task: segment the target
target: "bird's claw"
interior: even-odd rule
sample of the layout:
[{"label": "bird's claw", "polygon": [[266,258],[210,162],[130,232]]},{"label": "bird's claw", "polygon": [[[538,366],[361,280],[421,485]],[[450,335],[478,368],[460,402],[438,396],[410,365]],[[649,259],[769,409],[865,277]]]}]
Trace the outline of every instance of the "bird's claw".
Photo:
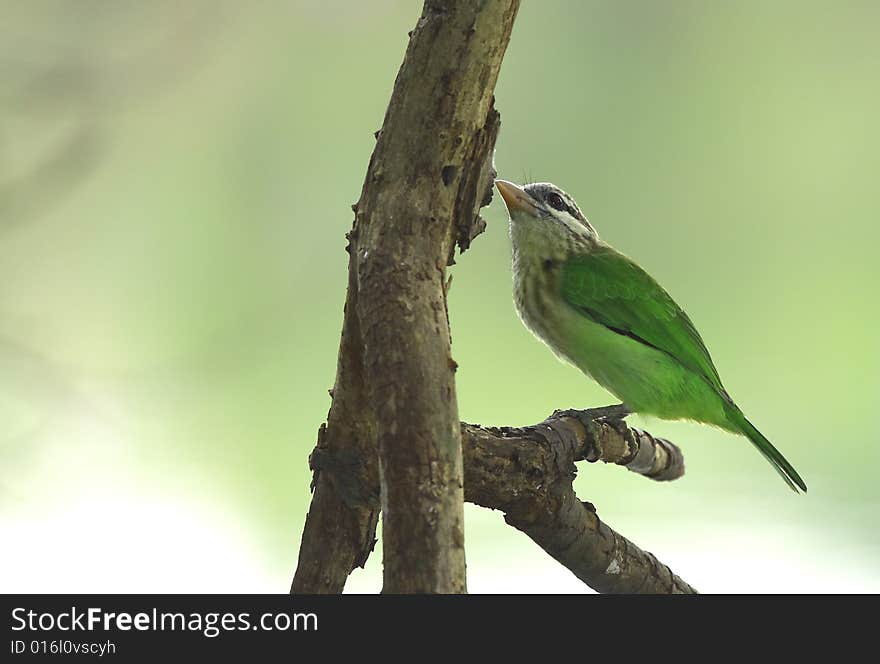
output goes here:
[{"label": "bird's claw", "polygon": [[607,421],[611,424],[620,423],[633,412],[624,404],[616,404],[608,406],[588,409],[569,409],[555,410],[551,416],[552,418],[567,417],[577,420],[586,427],[588,427],[597,420],[603,420]]}]

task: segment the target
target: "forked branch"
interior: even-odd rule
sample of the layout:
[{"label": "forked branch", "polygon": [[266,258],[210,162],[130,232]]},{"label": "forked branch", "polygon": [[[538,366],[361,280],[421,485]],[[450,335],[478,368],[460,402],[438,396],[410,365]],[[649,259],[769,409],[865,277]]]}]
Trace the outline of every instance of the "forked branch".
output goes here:
[{"label": "forked branch", "polygon": [[[579,501],[572,487],[577,461],[602,462],[620,465],[654,480],[667,482],[683,475],[684,461],[680,449],[671,442],[625,424],[613,407],[580,411],[559,411],[543,422],[527,427],[490,427],[461,423],[466,502],[504,512],[506,522],[524,533],[591,588],[605,593],[696,593],[695,589],[677,576],[668,567],[602,522],[591,504]],[[310,459],[315,472],[331,478],[352,509],[359,508],[368,513],[379,508],[379,489],[375,466],[349,456],[339,457],[319,441]]]},{"label": "forked branch", "polygon": [[349,240],[349,280],[332,406],[309,462],[314,472],[312,502],[305,524],[292,593],[340,593],[352,569],[363,566],[374,545],[378,515],[382,509],[385,588],[386,592],[465,592],[462,500],[504,511],[507,522],[524,532],[592,588],[605,592],[694,592],[666,567],[602,523],[591,506],[578,500],[572,488],[576,460],[613,462],[657,480],[675,479],[684,471],[681,454],[673,444],[624,425],[620,408],[559,412],[535,426],[518,429],[493,429],[458,423],[446,299],[446,268],[457,245],[463,252],[485,226],[477,213],[491,199],[494,145],[500,122],[491,97],[520,0],[427,0],[408,46],[368,170]]}]

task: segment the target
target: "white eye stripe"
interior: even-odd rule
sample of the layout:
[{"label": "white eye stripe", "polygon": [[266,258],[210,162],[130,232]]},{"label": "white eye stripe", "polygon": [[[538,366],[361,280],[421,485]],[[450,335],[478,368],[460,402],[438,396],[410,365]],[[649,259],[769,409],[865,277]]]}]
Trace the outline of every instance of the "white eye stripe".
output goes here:
[{"label": "white eye stripe", "polygon": [[[540,202],[545,212],[564,225],[565,229],[579,236],[597,236],[596,231],[585,217],[571,196],[552,183],[544,182],[528,184],[524,188],[535,200]],[[562,202],[565,209],[558,209],[552,202]],[[553,201],[554,197],[559,197],[560,201]]]},{"label": "white eye stripe", "polygon": [[596,234],[594,229],[588,221],[578,219],[566,211],[561,211],[553,210],[552,216],[562,222],[568,229],[576,234],[581,235],[587,234],[592,235]]}]

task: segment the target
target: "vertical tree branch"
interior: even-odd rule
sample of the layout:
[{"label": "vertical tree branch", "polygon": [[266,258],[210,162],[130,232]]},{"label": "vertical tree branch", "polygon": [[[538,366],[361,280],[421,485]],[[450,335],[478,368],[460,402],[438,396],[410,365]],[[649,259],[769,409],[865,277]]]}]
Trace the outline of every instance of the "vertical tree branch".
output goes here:
[{"label": "vertical tree branch", "polygon": [[377,433],[383,517],[384,592],[395,593],[458,593],[466,591],[463,531],[463,473],[460,432],[445,294],[446,267],[462,229],[473,224],[488,182],[479,182],[488,171],[497,117],[492,108],[492,95],[517,8],[518,0],[428,0],[410,41],[368,171],[358,209],[358,312],[364,344],[363,368]]},{"label": "vertical tree branch", "polygon": [[492,93],[520,0],[426,0],[398,76],[365,180],[350,240],[349,286],[333,403],[312,458],[314,494],[303,536],[292,592],[340,592],[352,567],[363,564],[372,546],[379,503],[375,496],[352,495],[348,487],[375,483],[350,481],[349,475],[377,476],[376,447],[381,460],[381,505],[384,515],[385,592],[465,592],[463,537],[463,478],[460,435],[445,294],[445,272],[457,242],[463,252],[484,226],[477,212],[491,195],[492,156],[500,120],[492,105]]},{"label": "vertical tree branch", "polygon": [[[375,532],[379,514],[378,496],[353,495],[352,486],[376,486],[376,467],[375,440],[362,373],[362,342],[356,310],[357,300],[357,255],[349,244],[349,282],[337,366],[337,372],[327,424],[320,427],[317,446],[310,459],[314,474],[312,484],[313,498],[303,531],[298,562],[290,592],[301,594],[341,593],[348,576],[355,567],[363,566],[375,543]],[[346,473],[346,466],[359,468],[370,475],[371,481],[358,484],[352,483]],[[319,469],[318,461],[323,455],[350,461]]]}]

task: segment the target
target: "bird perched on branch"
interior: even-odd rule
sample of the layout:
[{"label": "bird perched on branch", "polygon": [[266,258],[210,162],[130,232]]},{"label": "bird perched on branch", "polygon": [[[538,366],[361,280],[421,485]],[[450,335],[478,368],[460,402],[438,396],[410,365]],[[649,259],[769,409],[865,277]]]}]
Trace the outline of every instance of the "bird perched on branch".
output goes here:
[{"label": "bird perched on branch", "polygon": [[747,419],[724,388],[704,342],[688,316],[651,276],[629,258],[602,241],[570,195],[550,183],[534,183],[523,187],[499,179],[495,183],[508,208],[513,252],[514,295],[517,309],[526,326],[564,360],[570,362],[624,402],[627,410],[668,419],[687,419],[713,425],[748,438],[793,489],[807,490],[806,484],[780,452]]}]

